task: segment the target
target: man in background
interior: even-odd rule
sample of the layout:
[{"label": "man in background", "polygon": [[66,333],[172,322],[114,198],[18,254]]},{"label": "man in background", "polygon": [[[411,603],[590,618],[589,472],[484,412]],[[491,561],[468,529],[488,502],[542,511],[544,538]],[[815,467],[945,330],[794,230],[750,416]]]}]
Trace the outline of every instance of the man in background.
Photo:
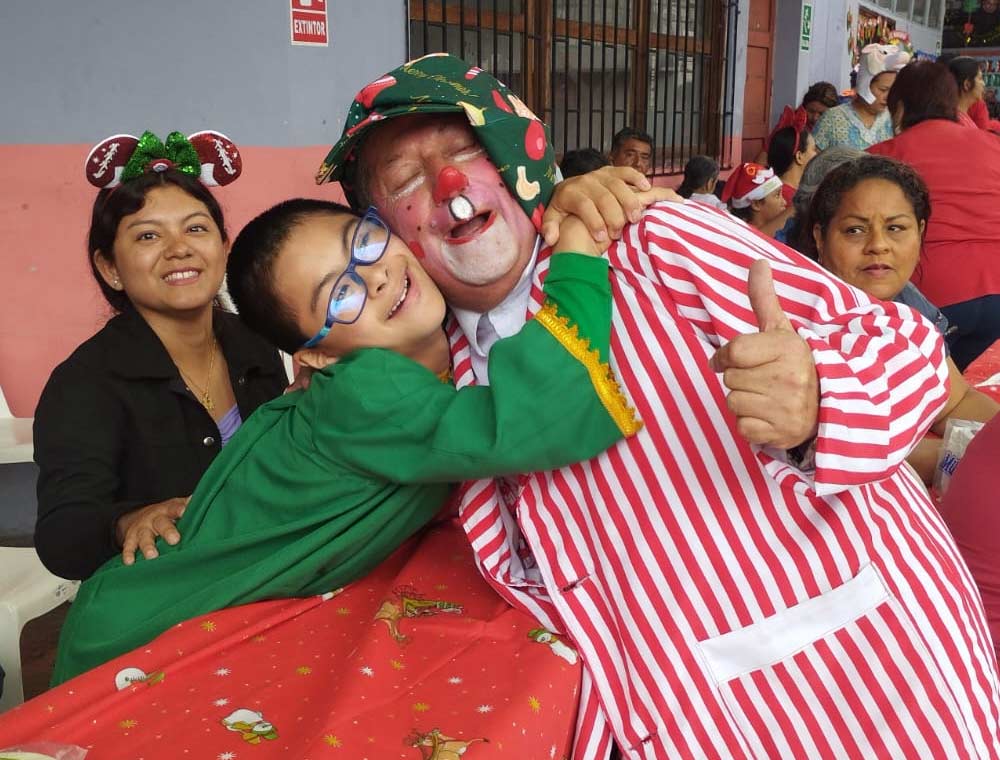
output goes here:
[{"label": "man in background", "polygon": [[647,133],[632,127],[625,127],[614,135],[609,156],[612,166],[624,166],[633,168],[646,175],[650,173],[652,165],[652,137]]}]

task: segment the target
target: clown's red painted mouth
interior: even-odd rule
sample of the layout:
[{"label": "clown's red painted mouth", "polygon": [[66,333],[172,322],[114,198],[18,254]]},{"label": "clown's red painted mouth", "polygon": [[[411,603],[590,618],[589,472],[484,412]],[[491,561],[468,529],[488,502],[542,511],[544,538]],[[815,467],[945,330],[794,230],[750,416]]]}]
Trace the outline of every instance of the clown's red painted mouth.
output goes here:
[{"label": "clown's red painted mouth", "polygon": [[482,213],[474,217],[468,221],[457,225],[451,230],[446,240],[447,244],[460,245],[468,242],[478,235],[487,230],[493,223],[496,217],[496,212],[491,211]]}]

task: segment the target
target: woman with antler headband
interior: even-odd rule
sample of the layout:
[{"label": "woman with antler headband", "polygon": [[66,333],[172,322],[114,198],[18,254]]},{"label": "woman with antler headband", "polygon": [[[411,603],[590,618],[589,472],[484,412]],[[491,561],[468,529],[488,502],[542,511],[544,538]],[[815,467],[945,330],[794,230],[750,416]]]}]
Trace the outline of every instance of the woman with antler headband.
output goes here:
[{"label": "woman with antler headband", "polygon": [[122,134],[107,139],[92,150],[85,165],[88,180],[101,189],[94,203],[87,251],[95,281],[116,315],[53,371],[40,399],[35,418],[35,458],[40,468],[35,546],[44,564],[53,572],[65,578],[85,578],[118,552],[131,564],[138,549],[147,557],[156,556],[155,536],[174,544],[181,538],[174,526],[197,482],[241,422],[261,404],[281,394],[287,380],[277,351],[231,315],[214,307],[224,276],[229,245],[221,207],[205,185],[225,185],[237,178],[243,165],[237,147],[221,133],[170,134],[165,143],[147,131],[140,139]]}]

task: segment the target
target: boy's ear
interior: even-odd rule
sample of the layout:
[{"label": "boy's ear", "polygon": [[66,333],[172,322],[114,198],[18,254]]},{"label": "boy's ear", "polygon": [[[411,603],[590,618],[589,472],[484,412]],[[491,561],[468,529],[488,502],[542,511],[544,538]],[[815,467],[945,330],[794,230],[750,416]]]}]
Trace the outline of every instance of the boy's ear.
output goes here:
[{"label": "boy's ear", "polygon": [[321,370],[328,366],[337,362],[339,358],[327,354],[315,348],[304,348],[299,350],[293,354],[293,359],[301,365],[309,367],[314,370]]}]

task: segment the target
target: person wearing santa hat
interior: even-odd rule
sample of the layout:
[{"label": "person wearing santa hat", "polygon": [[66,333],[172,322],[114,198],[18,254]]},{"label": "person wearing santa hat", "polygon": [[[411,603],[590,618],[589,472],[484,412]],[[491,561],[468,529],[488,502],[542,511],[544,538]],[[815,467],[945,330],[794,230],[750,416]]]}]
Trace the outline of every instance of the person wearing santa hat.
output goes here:
[{"label": "person wearing santa hat", "polygon": [[756,163],[747,162],[739,166],[731,175],[726,184],[722,194],[722,200],[728,203],[731,213],[767,235],[773,236],[777,230],[781,229],[793,211],[789,207],[782,194],[782,181],[773,170]]}]

